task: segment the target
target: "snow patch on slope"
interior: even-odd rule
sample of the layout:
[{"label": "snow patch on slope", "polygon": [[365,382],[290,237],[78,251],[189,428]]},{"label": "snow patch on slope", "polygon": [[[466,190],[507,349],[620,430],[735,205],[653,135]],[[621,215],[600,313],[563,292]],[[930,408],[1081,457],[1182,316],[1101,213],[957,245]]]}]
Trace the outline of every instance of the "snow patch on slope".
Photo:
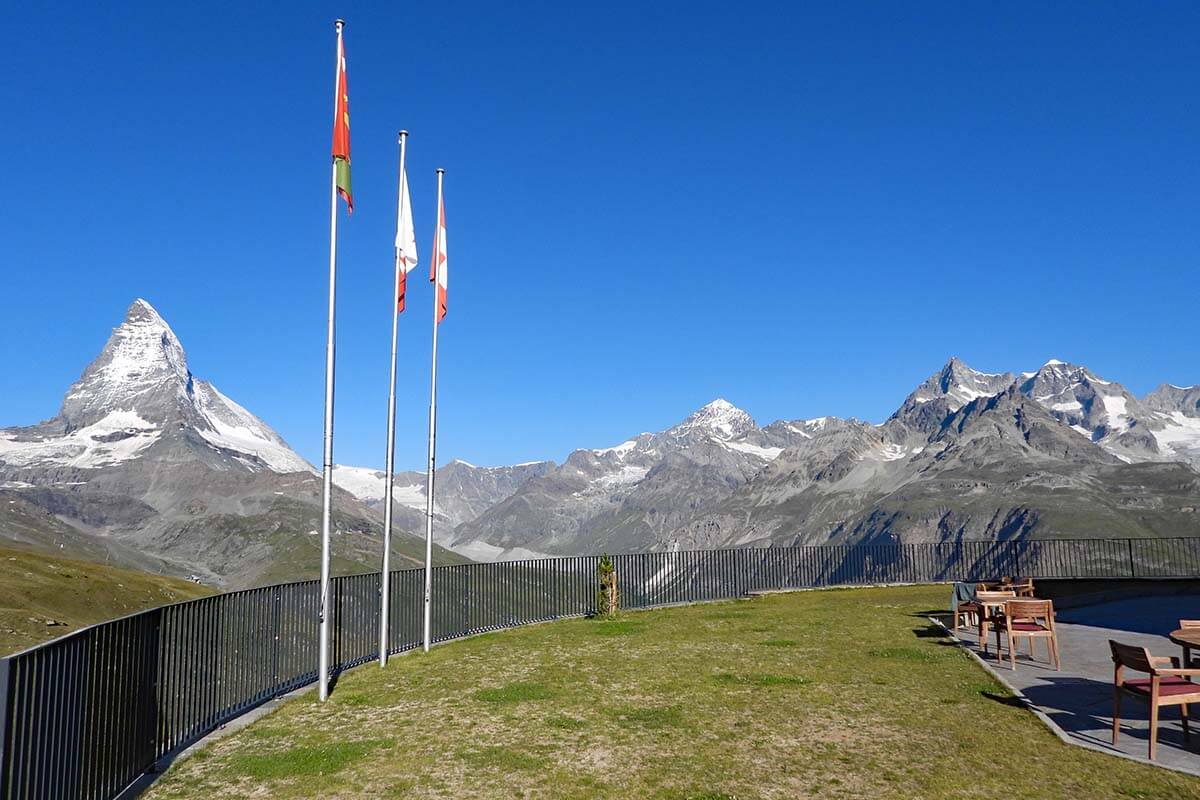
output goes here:
[{"label": "snow patch on slope", "polygon": [[481,540],[449,545],[452,550],[475,561],[486,562],[517,560],[528,560],[546,558],[552,558],[553,556],[520,547],[512,548],[503,548]]},{"label": "snow patch on slope", "polygon": [[616,472],[606,475],[600,477],[597,481],[599,485],[607,487],[623,486],[635,484],[642,480],[648,474],[649,468],[630,465],[624,465]]},{"label": "snow patch on slope", "polygon": [[317,470],[288,447],[284,441],[260,420],[247,410],[220,392],[213,385],[197,380],[194,385],[196,406],[210,426],[212,430],[199,430],[200,435],[213,446],[251,455],[261,461],[274,471],[283,473],[296,472],[306,472],[317,474]]},{"label": "snow patch on slope", "polygon": [[629,453],[637,446],[638,442],[636,439],[630,439],[616,446],[612,447],[592,450],[593,453],[601,456],[610,454],[614,454],[620,457]]},{"label": "snow patch on slope", "polygon": [[[386,483],[386,472],[363,467],[336,465],[334,469],[333,480],[335,484],[349,492],[357,498],[371,505],[382,503],[385,495]],[[398,482],[393,485],[393,501],[398,504],[422,511],[426,510],[425,489],[423,483],[403,484]]]},{"label": "snow patch on slope", "polygon": [[1164,452],[1179,456],[1184,456],[1190,453],[1200,453],[1200,418],[1189,417],[1177,411],[1161,416],[1167,421],[1162,429],[1153,432],[1159,446]]},{"label": "snow patch on slope", "polygon": [[19,441],[10,433],[0,432],[0,461],[8,465],[21,467],[51,465],[58,465],[89,469],[107,466],[131,459],[158,440],[162,430],[130,411],[113,411],[95,423],[63,435],[28,441]]},{"label": "snow patch on slope", "polygon": [[1106,414],[1110,423],[1110,428],[1117,429],[1127,428],[1129,424],[1126,408],[1127,404],[1126,398],[1119,396],[1102,395]]},{"label": "snow patch on slope", "polygon": [[783,450],[781,447],[765,447],[742,441],[730,441],[722,443],[726,448],[756,456],[769,461],[778,457]]}]

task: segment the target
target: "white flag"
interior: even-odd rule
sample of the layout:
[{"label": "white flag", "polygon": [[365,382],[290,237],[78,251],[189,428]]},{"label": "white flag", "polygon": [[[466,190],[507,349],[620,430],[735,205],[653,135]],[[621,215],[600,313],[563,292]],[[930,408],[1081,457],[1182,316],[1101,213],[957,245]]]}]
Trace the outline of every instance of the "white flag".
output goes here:
[{"label": "white flag", "polygon": [[398,312],[403,311],[405,306],[406,274],[418,265],[418,259],[410,198],[406,172],[402,170],[400,180],[397,223],[395,245],[397,262],[400,267],[398,288],[397,307]]}]

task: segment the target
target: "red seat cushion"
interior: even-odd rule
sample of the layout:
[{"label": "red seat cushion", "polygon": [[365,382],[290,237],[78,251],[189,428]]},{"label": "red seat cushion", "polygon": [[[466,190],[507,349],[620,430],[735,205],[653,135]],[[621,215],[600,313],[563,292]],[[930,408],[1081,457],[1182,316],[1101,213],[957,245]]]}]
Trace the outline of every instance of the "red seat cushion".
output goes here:
[{"label": "red seat cushion", "polygon": [[970,601],[960,602],[957,606],[957,611],[978,611],[980,607],[976,602]]},{"label": "red seat cushion", "polygon": [[1013,631],[1048,631],[1048,628],[1038,623],[1026,622],[1015,622],[1010,625]]},{"label": "red seat cushion", "polygon": [[[1200,685],[1184,677],[1172,676],[1165,676],[1160,679],[1159,692],[1160,696],[1169,696],[1196,693],[1200,693]],[[1133,692],[1147,695],[1151,694],[1151,678],[1133,679],[1124,681],[1124,687]]]}]

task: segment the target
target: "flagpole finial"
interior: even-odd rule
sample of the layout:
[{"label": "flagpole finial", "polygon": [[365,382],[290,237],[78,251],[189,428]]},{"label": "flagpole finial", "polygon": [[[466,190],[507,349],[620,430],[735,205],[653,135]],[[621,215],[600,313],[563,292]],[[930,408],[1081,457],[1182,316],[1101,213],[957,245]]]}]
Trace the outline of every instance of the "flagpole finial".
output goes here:
[{"label": "flagpole finial", "polygon": [[439,174],[444,174],[445,170],[444,168],[437,168],[436,171]]},{"label": "flagpole finial", "polygon": [[409,135],[409,132],[405,129],[401,129],[398,134],[399,138],[403,139],[405,137]]},{"label": "flagpole finial", "polygon": [[345,26],[345,20],[339,18],[335,20],[335,28],[339,30]]}]

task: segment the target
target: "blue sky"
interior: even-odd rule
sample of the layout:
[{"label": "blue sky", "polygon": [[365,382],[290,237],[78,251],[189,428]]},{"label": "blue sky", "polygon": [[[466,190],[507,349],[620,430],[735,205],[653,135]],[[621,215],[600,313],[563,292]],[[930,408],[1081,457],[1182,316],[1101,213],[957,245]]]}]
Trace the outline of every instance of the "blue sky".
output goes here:
[{"label": "blue sky", "polygon": [[[1185,3],[1019,4],[690,3],[371,3],[209,8],[149,4],[117,11],[59,5],[13,12],[0,100],[13,116],[2,135],[9,155],[0,216],[4,287],[0,335],[0,426],[48,418],[135,296],[150,299],[185,342],[193,371],[266,419],[306,458],[320,460],[334,17],[346,16],[356,213],[341,224],[336,459],[342,463],[382,465],[398,128],[411,130],[409,166],[423,270],[433,233],[434,167],[445,166],[450,269],[449,315],[441,333],[439,463],[456,456],[480,465],[562,457],[577,446],[610,446],[639,431],[662,428],[721,395],[762,421],[832,414],[880,421],[952,354],[985,371],[1033,369],[1051,357],[1079,362],[1141,394],[1163,381],[1200,384],[1196,322],[1200,232],[1199,5]],[[429,287],[421,281],[402,320],[397,465],[417,469],[423,462],[428,379]]]}]

